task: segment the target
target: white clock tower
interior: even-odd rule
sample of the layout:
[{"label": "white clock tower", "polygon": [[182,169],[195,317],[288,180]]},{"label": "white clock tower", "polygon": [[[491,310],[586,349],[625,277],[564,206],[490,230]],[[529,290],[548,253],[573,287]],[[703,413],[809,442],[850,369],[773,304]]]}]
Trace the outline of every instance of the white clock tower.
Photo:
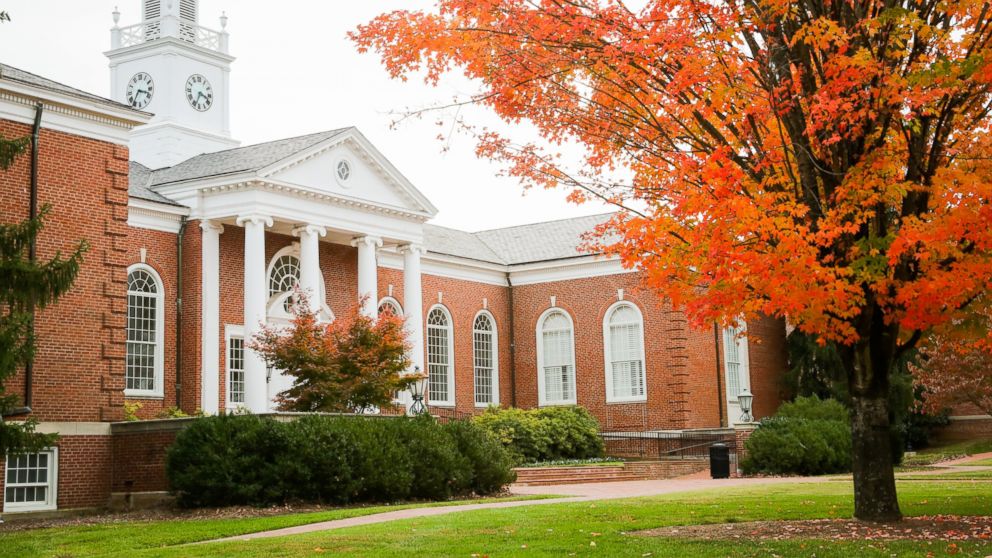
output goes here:
[{"label": "white clock tower", "polygon": [[240,143],[230,137],[229,112],[229,81],[230,65],[234,58],[228,54],[227,18],[222,14],[220,32],[198,25],[198,0],[142,0],[142,23],[119,28],[120,13],[115,9],[111,37],[112,49],[104,54],[110,59],[112,98],[155,115],[149,124],[134,128],[130,143],[131,159],[153,169],[170,166],[196,155],[236,147]]}]

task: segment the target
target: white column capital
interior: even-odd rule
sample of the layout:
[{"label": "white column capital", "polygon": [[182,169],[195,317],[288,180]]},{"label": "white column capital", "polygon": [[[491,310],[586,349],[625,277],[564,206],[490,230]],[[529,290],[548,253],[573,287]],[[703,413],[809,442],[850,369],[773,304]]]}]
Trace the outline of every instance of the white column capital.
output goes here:
[{"label": "white column capital", "polygon": [[318,235],[321,237],[325,237],[327,233],[327,229],[322,226],[310,224],[306,224],[302,225],[298,225],[292,229],[292,235],[300,238],[303,234],[314,235]]},{"label": "white column capital", "polygon": [[426,248],[422,244],[416,243],[409,243],[398,246],[398,249],[401,254],[412,253],[419,255],[424,255],[426,252]]},{"label": "white column capital", "polygon": [[382,238],[374,236],[368,235],[353,238],[351,242],[351,246],[356,247],[363,245],[370,247],[378,248],[383,246],[383,242]]},{"label": "white column capital", "polygon": [[236,220],[236,224],[239,226],[243,226],[247,223],[269,227],[273,226],[273,221],[272,217],[261,214],[248,214],[244,215],[239,215]]},{"label": "white column capital", "polygon": [[224,232],[224,228],[222,224],[217,223],[210,220],[201,220],[199,225],[201,229],[205,232],[211,232],[215,233],[220,234]]}]

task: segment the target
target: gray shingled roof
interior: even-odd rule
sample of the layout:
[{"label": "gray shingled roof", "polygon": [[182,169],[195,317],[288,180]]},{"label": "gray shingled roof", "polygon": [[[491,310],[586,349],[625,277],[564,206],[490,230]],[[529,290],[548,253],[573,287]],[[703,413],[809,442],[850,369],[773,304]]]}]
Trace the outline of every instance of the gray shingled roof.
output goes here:
[{"label": "gray shingled roof", "polygon": [[[578,249],[583,240],[583,234],[590,232],[598,225],[609,219],[612,214],[594,215],[477,232],[473,235],[482,241],[506,263],[511,265],[576,257],[590,254]],[[433,250],[428,244],[428,249]]]},{"label": "gray shingled roof", "polygon": [[601,214],[590,216],[558,220],[472,233],[430,225],[424,226],[424,244],[430,252],[506,265],[512,265],[585,256],[590,254],[578,249],[583,240],[583,234],[590,232],[599,224],[604,222],[613,214]]},{"label": "gray shingled roof", "polygon": [[473,233],[432,225],[424,225],[424,244],[430,252],[500,264],[506,263],[480,239]]},{"label": "gray shingled roof", "polygon": [[246,146],[195,156],[173,166],[153,171],[150,187],[187,180],[258,170],[342,133],[350,129],[350,127],[327,131]]},{"label": "gray shingled roof", "polygon": [[128,105],[87,92],[37,75],[6,64],[0,63],[0,79],[10,80],[64,94],[120,109],[121,108],[139,112]]},{"label": "gray shingled roof", "polygon": [[135,198],[178,206],[183,206],[151,190],[149,186],[154,172],[138,162],[131,161],[129,167],[129,195]]}]

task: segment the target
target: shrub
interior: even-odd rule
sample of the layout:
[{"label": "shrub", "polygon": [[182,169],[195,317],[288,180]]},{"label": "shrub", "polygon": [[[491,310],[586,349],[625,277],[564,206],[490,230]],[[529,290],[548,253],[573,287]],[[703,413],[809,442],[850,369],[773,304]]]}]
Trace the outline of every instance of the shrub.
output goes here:
[{"label": "shrub", "polygon": [[395,501],[412,497],[438,500],[471,493],[490,494],[498,491],[513,478],[510,455],[482,429],[467,423],[438,424],[432,419],[339,417],[309,416],[288,423],[250,415],[230,415],[198,419],[180,433],[167,455],[166,468],[171,487],[182,506],[260,505],[299,501],[338,503]]},{"label": "shrub", "polygon": [[477,494],[490,494],[498,492],[506,485],[514,481],[516,476],[512,469],[514,463],[511,455],[490,432],[469,421],[450,421],[445,428],[457,447],[458,451],[467,458],[471,468],[471,491]]},{"label": "shrub", "polygon": [[473,418],[473,422],[487,430],[508,449],[517,464],[559,459],[601,457],[606,451],[599,434],[599,425],[595,418],[584,407],[572,406],[568,407],[552,407],[529,410],[492,408]]},{"label": "shrub", "polygon": [[794,401],[782,405],[774,417],[764,419],[757,430],[746,441],[747,455],[740,465],[745,473],[788,474],[812,475],[845,472],[851,471],[851,449],[852,445],[848,411],[840,402],[832,399],[822,400],[815,396],[798,398]]},{"label": "shrub", "polygon": [[849,424],[849,411],[841,402],[834,399],[821,399],[815,395],[805,397],[798,397],[790,402],[783,403],[775,415],[784,418],[800,418],[812,420],[828,420],[839,421]]},{"label": "shrub", "polygon": [[762,421],[760,426],[746,441],[747,455],[740,465],[745,473],[786,474],[812,475],[847,472],[851,470],[851,435],[848,425],[840,421],[794,418],[771,417]]}]

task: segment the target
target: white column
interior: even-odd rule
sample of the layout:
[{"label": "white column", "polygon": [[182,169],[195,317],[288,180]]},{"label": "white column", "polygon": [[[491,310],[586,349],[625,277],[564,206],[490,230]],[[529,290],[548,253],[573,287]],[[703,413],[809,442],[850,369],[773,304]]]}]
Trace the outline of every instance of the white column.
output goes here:
[{"label": "white column", "polygon": [[265,237],[265,227],[273,224],[271,217],[256,215],[238,216],[237,224],[244,227],[245,235],[244,262],[244,336],[246,347],[244,353],[245,393],[245,404],[250,412],[259,413],[268,411],[268,403],[265,362],[260,355],[247,347],[265,320],[267,295],[266,284]]},{"label": "white column", "polygon": [[377,316],[378,299],[376,249],[382,246],[382,239],[374,236],[364,236],[352,240],[352,246],[358,246],[358,292],[359,298],[362,302],[362,314],[373,318]]},{"label": "white column", "polygon": [[312,225],[303,225],[293,229],[293,235],[300,237],[300,278],[299,285],[301,289],[308,297],[310,312],[317,314],[325,301],[321,299],[319,253],[319,237],[326,236],[326,229],[320,226]]},{"label": "white column", "polygon": [[213,415],[219,413],[219,369],[220,347],[219,316],[219,236],[223,231],[223,226],[204,219],[200,224],[202,230],[201,237],[201,397],[200,408],[204,413]]},{"label": "white column", "polygon": [[424,359],[424,320],[422,308],[421,257],[425,250],[421,245],[410,244],[399,247],[404,256],[404,287],[403,306],[406,317],[406,323],[410,336],[410,341],[412,348],[411,359],[414,366],[419,367],[421,371],[425,372]]}]

